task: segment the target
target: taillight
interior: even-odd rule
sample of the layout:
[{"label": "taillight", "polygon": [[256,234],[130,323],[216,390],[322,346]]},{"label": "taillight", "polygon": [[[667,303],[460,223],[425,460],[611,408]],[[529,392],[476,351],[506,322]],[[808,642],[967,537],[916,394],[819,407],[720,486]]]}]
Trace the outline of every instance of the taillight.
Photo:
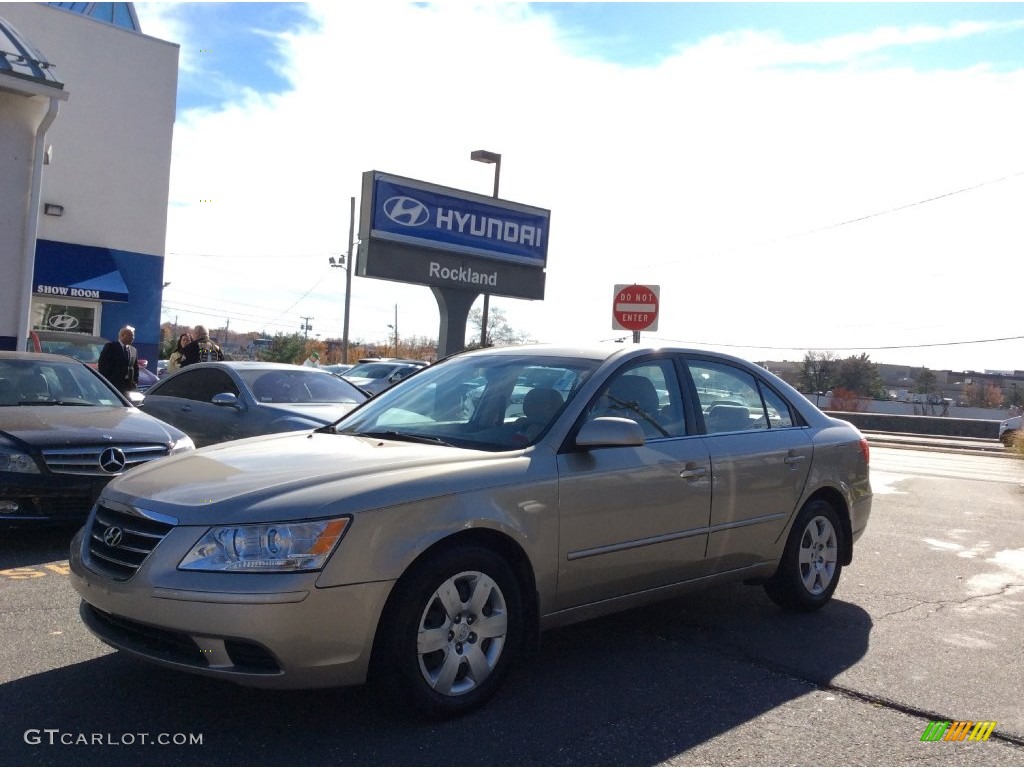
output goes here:
[{"label": "taillight", "polygon": [[868,443],[865,438],[860,438],[860,444],[861,452],[864,458],[865,464],[869,466],[870,460],[870,451]]}]

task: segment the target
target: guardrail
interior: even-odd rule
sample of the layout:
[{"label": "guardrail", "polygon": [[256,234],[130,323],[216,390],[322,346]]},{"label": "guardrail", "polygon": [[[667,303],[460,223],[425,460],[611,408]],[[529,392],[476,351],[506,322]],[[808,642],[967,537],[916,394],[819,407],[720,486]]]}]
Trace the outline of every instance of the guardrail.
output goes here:
[{"label": "guardrail", "polygon": [[998,439],[999,420],[966,419],[946,417],[884,414],[864,412],[848,412],[827,410],[828,415],[848,421],[862,430],[927,435],[963,437],[982,439]]}]

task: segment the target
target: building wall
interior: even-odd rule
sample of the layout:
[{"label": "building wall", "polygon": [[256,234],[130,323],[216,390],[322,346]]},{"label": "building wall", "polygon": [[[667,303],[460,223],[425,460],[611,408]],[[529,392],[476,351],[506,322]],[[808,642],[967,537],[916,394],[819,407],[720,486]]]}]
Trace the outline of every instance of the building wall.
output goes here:
[{"label": "building wall", "polygon": [[165,244],[170,163],[176,102],[178,46],[76,14],[37,3],[3,3],[0,13],[28,38],[54,63],[70,96],[47,135],[47,144],[53,147],[52,162],[45,167],[42,181],[43,201],[64,205],[62,217],[40,216],[38,237],[163,256]]},{"label": "building wall", "polygon": [[161,303],[172,139],[175,114],[179,46],[41,3],[2,3],[0,13],[55,65],[69,95],[47,135],[46,144],[52,148],[51,161],[43,170],[41,202],[63,205],[63,216],[39,215],[38,239],[110,249],[130,292],[126,303],[103,303],[99,333],[113,339],[122,324],[135,324],[139,353],[155,367],[160,339],[159,308]]},{"label": "building wall", "polygon": [[6,279],[0,280],[0,336],[13,336],[18,326],[22,267],[25,250],[26,226],[30,196],[33,156],[36,130],[47,109],[48,99],[41,97],[29,97],[0,90],[0,190],[0,267]]}]

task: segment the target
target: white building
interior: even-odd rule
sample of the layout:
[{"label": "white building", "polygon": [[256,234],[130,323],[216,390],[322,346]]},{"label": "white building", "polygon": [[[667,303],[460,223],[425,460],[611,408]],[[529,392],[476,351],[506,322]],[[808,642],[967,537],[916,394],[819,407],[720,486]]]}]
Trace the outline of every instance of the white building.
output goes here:
[{"label": "white building", "polygon": [[[178,45],[142,35],[131,3],[2,3],[0,11],[0,174],[0,262],[4,274],[22,278],[0,281],[0,349],[22,348],[29,326],[38,329],[69,329],[114,338],[122,324],[135,325],[139,354],[155,367],[160,339],[160,317],[172,136],[176,102]],[[23,268],[28,257],[34,258],[32,279],[28,279]]]}]

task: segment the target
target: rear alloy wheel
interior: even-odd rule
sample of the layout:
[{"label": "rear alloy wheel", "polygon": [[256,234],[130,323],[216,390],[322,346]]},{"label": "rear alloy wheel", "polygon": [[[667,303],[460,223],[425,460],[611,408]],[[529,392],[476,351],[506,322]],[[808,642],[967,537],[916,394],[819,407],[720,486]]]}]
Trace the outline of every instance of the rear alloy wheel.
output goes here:
[{"label": "rear alloy wheel", "polygon": [[769,597],[780,606],[790,610],[807,612],[819,609],[829,601],[837,586],[841,574],[842,528],[837,514],[830,504],[822,500],[809,502],[801,511],[792,529],[777,571],[764,587]]},{"label": "rear alloy wheel", "polygon": [[497,690],[522,640],[523,610],[518,582],[509,566],[491,550],[475,547],[462,547],[444,552],[403,578],[390,618],[381,628],[389,650],[383,660],[383,676],[394,698],[424,714],[437,717],[457,716],[482,704]]}]

